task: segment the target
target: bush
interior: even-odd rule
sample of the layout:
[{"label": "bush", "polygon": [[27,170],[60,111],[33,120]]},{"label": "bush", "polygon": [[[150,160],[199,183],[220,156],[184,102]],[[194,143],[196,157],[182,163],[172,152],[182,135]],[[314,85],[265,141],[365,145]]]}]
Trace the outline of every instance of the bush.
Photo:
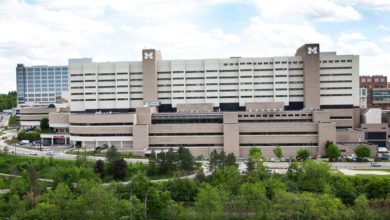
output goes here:
[{"label": "bush", "polygon": [[305,149],[300,149],[297,153],[297,159],[304,161],[305,161],[310,157],[310,153],[309,150]]},{"label": "bush", "polygon": [[371,157],[371,150],[368,146],[361,144],[359,144],[355,149],[354,151],[359,160],[364,160],[362,159],[367,158]]}]

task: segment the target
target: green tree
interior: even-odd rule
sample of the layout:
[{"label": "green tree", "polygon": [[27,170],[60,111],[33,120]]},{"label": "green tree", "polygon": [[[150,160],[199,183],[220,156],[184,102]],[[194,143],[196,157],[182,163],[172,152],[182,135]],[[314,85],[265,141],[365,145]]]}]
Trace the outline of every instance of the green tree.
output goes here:
[{"label": "green tree", "polygon": [[209,159],[209,164],[210,170],[214,170],[218,167],[219,163],[219,156],[218,152],[214,149],[210,154]]},{"label": "green tree", "polygon": [[185,171],[192,171],[194,168],[194,158],[189,149],[182,146],[180,146],[177,152],[178,156],[178,161],[181,169]]},{"label": "green tree", "polygon": [[64,183],[59,183],[55,189],[55,190],[50,192],[43,197],[43,200],[48,202],[48,203],[56,205],[59,209],[60,213],[60,216],[64,219],[68,219],[71,214],[72,210],[71,204],[72,204],[74,197],[74,196],[70,188]]},{"label": "green tree", "polygon": [[186,179],[178,179],[176,178],[167,182],[166,181],[165,188],[168,192],[169,191],[173,200],[183,202],[193,202],[198,192],[198,188],[194,181]]},{"label": "green tree", "polygon": [[147,174],[152,177],[155,177],[157,175],[158,169],[157,165],[158,161],[157,160],[157,156],[154,150],[153,149],[149,157],[149,162],[147,170]]},{"label": "green tree", "polygon": [[42,118],[40,121],[40,127],[41,131],[45,132],[49,130],[50,128],[49,123],[49,119],[47,118]]},{"label": "green tree", "polygon": [[265,217],[267,204],[268,203],[266,195],[266,190],[264,184],[260,182],[255,182],[257,183],[245,183],[240,187],[239,196],[239,203],[241,207],[241,209],[246,211],[246,218],[249,218],[250,214],[251,213],[255,213],[256,218],[258,218]]},{"label": "green tree", "polygon": [[[254,174],[258,177],[262,178],[266,173],[266,171],[265,167],[263,163],[265,160],[260,149],[255,147],[254,147],[249,150],[248,167],[248,173],[253,173]],[[254,169],[253,172],[251,172],[252,168],[252,167],[249,166],[253,166]]]},{"label": "green tree", "polygon": [[333,191],[335,196],[342,200],[344,204],[350,205],[354,204],[354,202],[356,198],[356,189],[353,184],[353,183],[349,177],[347,177],[343,174],[335,174],[330,176],[330,180],[329,183],[330,183],[332,187],[332,191]]},{"label": "green tree", "polygon": [[341,156],[340,150],[338,149],[337,145],[336,145],[332,143],[326,146],[326,154],[329,159],[330,162],[336,161],[334,160]]},{"label": "green tree", "polygon": [[229,193],[235,195],[238,193],[241,182],[241,178],[240,174],[238,170],[235,166],[228,166],[230,167],[226,167],[223,169],[218,169],[215,171],[211,177],[211,179],[210,183],[214,186],[224,190]]},{"label": "green tree", "polygon": [[236,163],[236,158],[234,154],[233,153],[229,153],[226,158],[225,165],[226,167],[233,166],[237,166]]},{"label": "green tree", "polygon": [[39,193],[38,184],[38,176],[34,168],[30,166],[28,169],[28,187],[29,189],[27,194],[25,197],[29,205],[30,209],[34,207],[37,202]]},{"label": "green tree", "polygon": [[276,146],[273,150],[274,155],[279,159],[283,157],[283,152],[281,147],[280,146]]},{"label": "green tree", "polygon": [[127,175],[127,162],[122,158],[115,160],[113,165],[114,165],[113,177],[117,180],[124,180]]},{"label": "green tree", "polygon": [[202,219],[221,219],[223,215],[223,197],[218,189],[207,184],[205,184],[200,190],[197,196],[195,203],[195,209]]},{"label": "green tree", "polygon": [[304,161],[306,161],[310,156],[310,151],[306,149],[300,149],[299,151],[298,149],[297,155],[297,159]]},{"label": "green tree", "polygon": [[96,185],[91,188],[86,190],[82,195],[72,202],[72,207],[74,211],[73,214],[75,218],[80,219],[117,219],[118,217],[116,214],[119,206],[118,201],[110,192],[106,191],[101,185]]},{"label": "green tree", "polygon": [[366,220],[375,219],[374,212],[369,208],[368,201],[365,195],[363,193],[356,198],[354,207],[353,208],[354,212],[353,219],[360,220]]},{"label": "green tree", "polygon": [[319,162],[310,160],[305,163],[303,167],[303,172],[299,175],[298,180],[299,185],[302,189],[313,192],[323,192],[327,183],[328,183],[330,175],[330,166],[327,164],[323,162]]},{"label": "green tree", "polygon": [[105,174],[105,170],[104,161],[100,160],[97,160],[95,164],[94,170],[96,174],[98,174],[100,177],[101,178],[103,179],[104,178],[106,173]]},{"label": "green tree", "polygon": [[362,159],[367,158],[371,157],[371,150],[368,146],[363,144],[359,144],[355,149],[354,151],[359,160],[364,160]]},{"label": "green tree", "polygon": [[114,145],[113,145],[107,150],[106,154],[107,164],[107,173],[111,175],[113,175],[114,169],[114,161],[115,161],[120,158],[121,158],[121,154],[119,153]]}]

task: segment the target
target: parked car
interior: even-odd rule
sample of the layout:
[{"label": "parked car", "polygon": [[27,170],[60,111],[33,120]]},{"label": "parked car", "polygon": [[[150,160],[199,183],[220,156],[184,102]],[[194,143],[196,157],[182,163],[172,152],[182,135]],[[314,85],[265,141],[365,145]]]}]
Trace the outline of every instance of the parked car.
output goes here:
[{"label": "parked car", "polygon": [[376,162],[371,162],[371,167],[381,167],[381,164],[380,164]]},{"label": "parked car", "polygon": [[38,154],[33,152],[29,152],[31,153],[28,153],[28,155],[33,156],[37,156]]}]

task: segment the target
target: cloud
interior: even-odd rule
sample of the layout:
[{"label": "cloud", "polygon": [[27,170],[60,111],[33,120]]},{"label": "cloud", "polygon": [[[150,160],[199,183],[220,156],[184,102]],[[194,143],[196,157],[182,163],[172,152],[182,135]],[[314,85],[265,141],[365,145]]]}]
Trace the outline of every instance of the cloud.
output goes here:
[{"label": "cloud", "polygon": [[390,27],[383,25],[379,25],[378,30],[386,32],[390,32]]},{"label": "cloud", "polygon": [[342,33],[340,37],[339,36],[339,41],[349,41],[360,40],[364,40],[365,38],[361,33],[357,32],[352,32],[354,33]]},{"label": "cloud", "polygon": [[382,11],[390,10],[390,1],[386,0],[338,0],[337,2],[354,6],[371,10]]},{"label": "cloud", "polygon": [[309,0],[294,1],[290,0],[281,0],[277,1],[273,0],[254,0],[261,13],[262,18],[273,21],[277,20],[285,22],[303,21],[307,22],[318,21],[322,22],[329,21],[335,22],[336,21],[354,21],[359,20],[363,17],[359,12],[352,7],[347,5],[341,5],[329,0],[315,0],[317,1]]}]

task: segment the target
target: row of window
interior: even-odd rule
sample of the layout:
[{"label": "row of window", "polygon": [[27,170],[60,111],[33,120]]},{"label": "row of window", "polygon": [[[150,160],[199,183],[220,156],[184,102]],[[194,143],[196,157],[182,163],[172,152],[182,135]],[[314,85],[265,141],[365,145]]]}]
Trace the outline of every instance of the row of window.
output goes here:
[{"label": "row of window", "polygon": [[223,134],[223,132],[215,132],[213,133],[152,133],[148,135],[151,136],[206,136],[213,135],[213,136],[217,135],[222,136]]},{"label": "row of window", "polygon": [[132,125],[134,124],[130,122],[126,123],[124,122],[122,123],[70,123],[71,126],[119,126],[128,125]]},{"label": "row of window", "polygon": [[[130,99],[128,98],[106,98],[104,99],[98,99],[98,101],[121,101],[128,100]],[[71,99],[71,101],[76,102],[82,102],[84,101],[84,99]],[[132,98],[129,100],[133,101],[139,100],[143,100],[143,98]],[[86,101],[96,101],[96,99],[85,99],[85,102]]]},{"label": "row of window", "polygon": [[319,133],[317,132],[241,132],[238,134],[243,135],[316,135]]},{"label": "row of window", "polygon": [[303,64],[303,61],[277,61],[273,62],[271,61],[269,62],[250,62],[230,63],[225,63],[222,65],[227,66],[238,66],[239,64],[242,65],[263,65],[284,64]]},{"label": "row of window", "polygon": [[[102,76],[111,75],[128,75],[129,73],[127,72],[119,72],[115,73],[98,73],[98,75]],[[92,76],[96,75],[96,73],[84,73],[79,74],[69,74],[72,76]],[[130,72],[130,76],[131,75],[142,75],[142,72]]]}]

